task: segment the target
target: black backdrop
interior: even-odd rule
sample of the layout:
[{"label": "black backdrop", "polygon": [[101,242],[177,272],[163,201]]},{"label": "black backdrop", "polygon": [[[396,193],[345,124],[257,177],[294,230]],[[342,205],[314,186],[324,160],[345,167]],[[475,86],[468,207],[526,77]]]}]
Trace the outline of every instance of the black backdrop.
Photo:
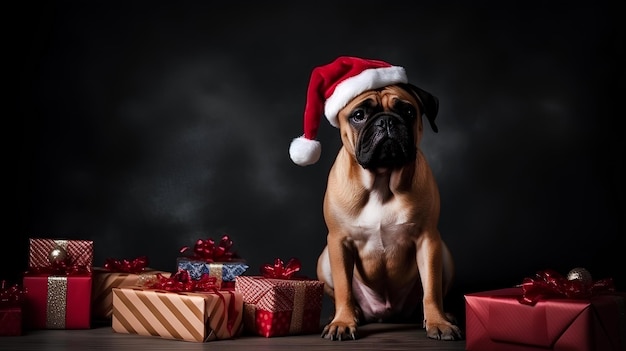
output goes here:
[{"label": "black backdrop", "polygon": [[106,257],[125,258],[148,255],[152,267],[173,271],[179,248],[200,239],[230,234],[237,252],[249,262],[249,274],[257,274],[260,266],[277,258],[300,257],[305,275],[314,276],[316,259],[326,241],[321,206],[327,173],[340,144],[337,131],[324,120],[319,131],[324,153],[316,166],[298,167],[289,160],[288,147],[292,138],[301,135],[305,93],[311,69],[344,54],[378,58],[406,68],[410,81],[440,98],[439,134],[426,129],[422,145],[438,180],[442,198],[441,231],[456,260],[457,273],[450,303],[460,309],[464,292],[512,286],[536,271],[549,268],[565,273],[573,267],[587,267],[596,278],[614,277],[621,290],[624,286],[625,191],[624,186],[624,28],[616,6],[600,1],[583,8],[568,2],[472,2],[472,6],[452,1],[348,5],[339,1],[293,2],[258,2],[67,1],[16,5],[4,12],[14,23],[5,26],[5,122],[5,186],[8,190],[4,253],[1,257],[2,279],[17,280],[26,267],[29,236],[94,240],[96,265],[102,265]]}]

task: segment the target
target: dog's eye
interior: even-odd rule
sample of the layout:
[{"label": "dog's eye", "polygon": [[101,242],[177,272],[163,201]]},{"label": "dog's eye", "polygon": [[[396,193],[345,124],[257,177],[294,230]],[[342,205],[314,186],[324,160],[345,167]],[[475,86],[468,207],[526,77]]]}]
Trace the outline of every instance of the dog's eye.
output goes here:
[{"label": "dog's eye", "polygon": [[403,104],[403,105],[401,108],[401,113],[405,116],[412,119],[416,117],[416,110],[412,105],[408,104]]},{"label": "dog's eye", "polygon": [[362,109],[355,109],[350,116],[351,121],[356,122],[354,123],[359,123],[365,120],[365,111]]}]

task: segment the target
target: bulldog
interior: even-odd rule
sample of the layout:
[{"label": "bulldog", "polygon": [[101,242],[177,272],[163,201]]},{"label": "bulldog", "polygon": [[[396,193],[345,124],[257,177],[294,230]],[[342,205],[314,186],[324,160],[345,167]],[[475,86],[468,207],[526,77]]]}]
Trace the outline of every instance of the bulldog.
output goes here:
[{"label": "bulldog", "polygon": [[[332,340],[358,339],[357,327],[363,323],[410,321],[421,313],[423,324],[428,338],[446,340],[462,339],[462,332],[451,317],[444,312],[443,299],[453,280],[454,266],[452,256],[438,230],[440,199],[437,184],[420,144],[423,134],[423,115],[427,118],[433,130],[437,132],[435,121],[439,104],[435,96],[409,83],[403,68],[380,61],[343,57],[312,75],[323,76],[322,83],[312,77],[317,94],[307,95],[324,105],[325,116],[339,129],[342,145],[329,172],[323,207],[323,213],[328,232],[325,247],[317,261],[317,277],[324,283],[325,291],[334,302],[335,313],[331,321],[323,329],[321,336]],[[301,166],[316,162],[319,157],[319,145],[305,130],[305,135],[293,141],[290,151],[292,160]]]}]

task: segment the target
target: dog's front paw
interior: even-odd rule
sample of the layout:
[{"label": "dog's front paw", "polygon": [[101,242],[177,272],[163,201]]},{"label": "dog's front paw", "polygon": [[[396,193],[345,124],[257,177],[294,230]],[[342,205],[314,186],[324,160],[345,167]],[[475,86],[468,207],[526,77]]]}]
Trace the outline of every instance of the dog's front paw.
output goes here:
[{"label": "dog's front paw", "polygon": [[350,339],[355,340],[357,339],[357,325],[356,321],[347,322],[335,320],[325,326],[320,337],[327,338],[334,341],[335,340],[341,341]]},{"label": "dog's front paw", "polygon": [[444,320],[440,322],[436,323],[430,323],[426,320],[425,323],[426,333],[428,338],[440,340],[461,340],[463,337],[460,328],[456,325]]}]

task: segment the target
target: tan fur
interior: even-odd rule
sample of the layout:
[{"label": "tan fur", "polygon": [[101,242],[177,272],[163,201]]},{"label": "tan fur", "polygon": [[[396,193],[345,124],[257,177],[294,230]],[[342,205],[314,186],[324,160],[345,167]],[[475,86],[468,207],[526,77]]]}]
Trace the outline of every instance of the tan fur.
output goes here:
[{"label": "tan fur", "polygon": [[[446,319],[443,308],[443,298],[452,278],[453,268],[452,261],[438,230],[440,200],[437,185],[425,157],[419,148],[415,162],[397,170],[379,169],[371,171],[363,169],[355,159],[355,147],[358,133],[347,123],[347,115],[356,106],[366,99],[374,99],[388,111],[394,98],[410,102],[419,109],[418,101],[408,92],[399,87],[391,86],[379,91],[368,91],[354,98],[338,115],[342,146],[330,171],[323,207],[326,224],[328,228],[327,245],[318,262],[318,278],[325,282],[326,291],[336,304],[334,318],[325,328],[323,334],[331,339],[355,338],[358,324],[358,309],[352,290],[353,278],[358,279],[380,295],[392,294],[419,278],[423,287],[423,299],[424,323],[428,337],[439,339],[460,339],[460,330]],[[413,130],[418,148],[422,135],[423,125],[420,117]],[[370,212],[382,217],[371,219],[361,215],[367,205]],[[360,221],[367,227],[366,234],[360,233],[356,221]],[[324,272],[331,271],[331,280]]]}]

